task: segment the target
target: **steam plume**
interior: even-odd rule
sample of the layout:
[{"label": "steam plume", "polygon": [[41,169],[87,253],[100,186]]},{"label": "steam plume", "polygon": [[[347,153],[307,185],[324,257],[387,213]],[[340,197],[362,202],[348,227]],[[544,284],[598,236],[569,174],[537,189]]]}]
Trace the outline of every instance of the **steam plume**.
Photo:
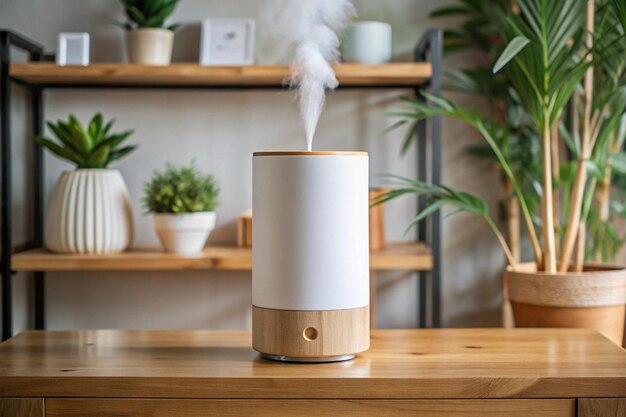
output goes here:
[{"label": "steam plume", "polygon": [[298,86],[298,98],[300,113],[304,126],[308,151],[312,151],[312,144],[318,122],[325,100],[325,89],[334,89],[339,85],[330,64],[337,61],[339,54],[339,40],[336,32],[345,25],[355,12],[350,0],[268,0],[262,12],[261,19],[262,26],[273,41],[276,54],[280,57],[291,53],[292,85]]}]

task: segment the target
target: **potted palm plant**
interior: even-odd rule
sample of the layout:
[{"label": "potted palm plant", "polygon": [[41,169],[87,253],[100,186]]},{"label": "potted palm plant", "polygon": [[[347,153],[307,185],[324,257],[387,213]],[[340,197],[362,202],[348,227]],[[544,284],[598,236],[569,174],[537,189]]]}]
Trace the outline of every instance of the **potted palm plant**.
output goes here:
[{"label": "potted palm plant", "polygon": [[174,12],[179,0],[121,0],[128,21],[118,24],[126,30],[126,44],[129,63],[152,65],[169,65],[171,61],[174,35],[174,31],[178,28],[179,24],[166,26],[165,20]]},{"label": "potted palm plant", "polygon": [[75,116],[70,115],[68,121],[49,122],[46,124],[57,140],[41,137],[35,137],[36,142],[49,150],[58,157],[76,165],[76,170],[63,172],[55,187],[46,218],[45,229],[45,243],[48,249],[54,252],[86,254],[107,254],[121,252],[130,246],[133,235],[132,215],[128,191],[121,172],[107,167],[130,153],[137,147],[133,145],[121,146],[134,131],[130,130],[120,133],[110,133],[114,120],[104,124],[102,114],[98,113],[91,120],[85,129]]},{"label": "potted palm plant", "polygon": [[[534,180],[540,201],[533,210],[498,139],[509,126],[506,121],[493,120],[445,99],[425,94],[431,104],[409,99],[408,109],[395,113],[403,124],[437,116],[457,118],[476,128],[482,135],[510,183],[519,204],[533,252],[534,262],[522,263],[513,254],[498,227],[489,215],[487,205],[477,197],[443,186],[426,184],[399,177],[389,177],[396,188],[380,198],[379,203],[409,193],[429,196],[429,205],[414,222],[447,205],[482,216],[494,231],[508,261],[506,274],[516,326],[545,326],[590,327],[600,331],[617,343],[622,343],[626,297],[626,269],[617,265],[584,263],[585,248],[590,246],[586,221],[590,215],[598,187],[624,160],[620,152],[626,118],[626,36],[626,17],[620,1],[602,1],[596,6],[593,0],[566,0],[559,2],[543,0],[517,0],[515,13],[500,16],[506,45],[494,65],[494,76],[504,76],[504,81],[535,132],[528,139],[528,147],[535,136],[541,151],[539,175]],[[568,116],[577,121],[569,130],[563,121],[570,102],[574,103]],[[594,94],[594,73],[604,87]],[[569,148],[569,156],[556,153],[563,143]]]},{"label": "potted palm plant", "polygon": [[155,172],[152,177],[144,186],[144,205],[148,212],[153,214],[153,219],[156,232],[165,250],[183,255],[192,255],[201,252],[210,233],[214,229],[216,222],[216,215],[215,210],[219,193],[219,188],[213,176],[201,174],[194,164],[178,168],[168,163],[164,172]]}]

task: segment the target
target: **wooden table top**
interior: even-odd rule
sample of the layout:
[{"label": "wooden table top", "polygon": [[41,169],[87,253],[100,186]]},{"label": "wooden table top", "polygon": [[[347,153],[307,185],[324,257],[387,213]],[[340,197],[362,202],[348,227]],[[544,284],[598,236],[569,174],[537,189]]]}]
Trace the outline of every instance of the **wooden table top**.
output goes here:
[{"label": "wooden table top", "polygon": [[0,397],[38,396],[45,397],[242,398],[505,398],[613,397],[626,396],[626,352],[600,335],[589,330],[521,329],[426,329],[422,330],[372,330],[371,349],[351,361],[331,364],[287,364],[263,360],[251,347],[250,331],[28,331],[0,344]]}]

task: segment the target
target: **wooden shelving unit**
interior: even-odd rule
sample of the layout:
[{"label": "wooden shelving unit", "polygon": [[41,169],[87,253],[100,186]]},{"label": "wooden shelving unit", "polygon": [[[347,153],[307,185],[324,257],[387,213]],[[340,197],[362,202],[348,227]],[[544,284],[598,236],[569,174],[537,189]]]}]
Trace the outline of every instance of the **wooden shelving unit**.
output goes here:
[{"label": "wooden shelving unit", "polygon": [[[3,203],[0,213],[0,252],[2,340],[11,336],[13,319],[12,280],[14,271],[34,271],[34,328],[45,329],[45,273],[51,271],[117,271],[247,270],[251,270],[251,250],[231,247],[209,247],[199,256],[185,257],[162,253],[156,248],[138,249],[114,256],[86,256],[53,254],[40,249],[44,243],[44,194],[45,174],[42,149],[38,145],[32,148],[32,163],[24,163],[31,168],[32,179],[27,192],[32,203],[32,237],[15,247],[13,227],[12,163],[11,104],[12,84],[19,84],[30,96],[30,118],[34,135],[44,132],[45,108],[44,94],[49,90],[103,88],[124,91],[128,89],[188,89],[217,90],[288,89],[289,66],[201,66],[196,63],[178,63],[161,67],[114,63],[95,63],[88,66],[60,66],[48,61],[55,56],[46,53],[41,45],[15,32],[0,29],[0,84],[6,94],[0,94],[1,146],[0,187]],[[370,252],[370,271],[403,270],[418,272],[418,321],[420,327],[440,325],[440,284],[441,262],[440,213],[436,213],[418,223],[416,243],[389,244],[384,250]],[[441,30],[430,29],[426,31],[415,46],[414,53],[415,62],[389,63],[381,65],[341,64],[334,66],[340,89],[349,88],[370,89],[401,88],[413,90],[427,89],[435,96],[440,93],[443,37]],[[438,184],[440,180],[441,144],[441,125],[439,117],[432,117],[428,123],[421,121],[415,133],[418,139],[416,149],[417,180]],[[18,49],[28,54],[28,63],[17,63],[12,60],[10,49]],[[426,199],[419,199],[417,210],[425,210]]]},{"label": "wooden shelving unit", "polygon": [[[183,87],[187,86],[204,87],[234,86],[247,87],[273,87],[286,85],[290,74],[289,66],[201,66],[197,64],[174,64],[167,66],[152,66],[117,63],[113,64],[97,63],[86,66],[58,66],[53,63],[29,62],[31,63],[15,63],[10,66],[10,74],[14,80],[31,85],[58,86],[147,86],[154,85]],[[419,85],[430,79],[432,72],[431,63],[390,63],[381,65],[345,64],[334,65],[334,69],[341,86],[379,86],[383,87],[396,86],[412,86]]]},{"label": "wooden shelving unit", "polygon": [[[12,257],[12,269],[16,271],[118,271],[166,271],[189,270],[252,270],[252,254],[250,248],[222,247],[207,247],[202,254],[191,256],[184,256],[168,253],[164,253],[158,248],[139,248],[120,254],[102,256],[98,255],[69,255],[52,253],[42,249],[36,249],[18,253]],[[383,249],[370,252],[370,270],[375,271],[404,269],[413,270],[429,270],[432,266],[432,255],[427,246],[421,243],[401,243],[389,244]]]}]

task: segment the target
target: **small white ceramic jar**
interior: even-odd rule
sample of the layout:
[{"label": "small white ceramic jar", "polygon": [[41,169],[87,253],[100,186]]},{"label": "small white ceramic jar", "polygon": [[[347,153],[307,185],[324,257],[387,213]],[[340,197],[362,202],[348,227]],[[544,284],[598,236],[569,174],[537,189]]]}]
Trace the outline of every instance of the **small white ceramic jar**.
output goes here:
[{"label": "small white ceramic jar", "polygon": [[392,31],[391,27],[388,23],[376,21],[363,21],[354,23],[347,28],[342,38],[342,52],[343,60],[347,62],[354,62],[368,64],[382,64],[390,61],[392,56]]}]

